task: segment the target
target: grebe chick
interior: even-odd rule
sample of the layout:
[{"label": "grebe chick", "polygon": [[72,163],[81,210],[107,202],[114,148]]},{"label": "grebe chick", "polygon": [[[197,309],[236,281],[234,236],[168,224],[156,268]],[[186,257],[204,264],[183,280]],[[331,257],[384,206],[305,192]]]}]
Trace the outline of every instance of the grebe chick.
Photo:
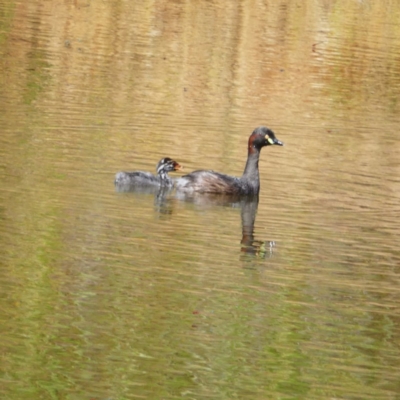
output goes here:
[{"label": "grebe chick", "polygon": [[270,145],[278,145],[283,146],[283,143],[276,138],[274,132],[267,127],[261,126],[255,129],[250,136],[248,142],[248,156],[246,165],[242,177],[236,177],[223,174],[210,170],[199,170],[183,176],[179,178],[175,181],[175,186],[178,191],[205,193],[216,193],[232,195],[251,195],[258,194],[260,189],[259,169],[258,167],[260,151],[263,147]]},{"label": "grebe chick", "polygon": [[175,171],[182,169],[182,166],[178,163],[170,158],[167,157],[160,160],[157,165],[156,170],[158,175],[154,175],[149,172],[140,171],[128,172],[119,172],[116,174],[114,183],[121,186],[125,185],[134,186],[148,186],[171,187],[173,186],[173,180],[168,176],[168,172]]}]

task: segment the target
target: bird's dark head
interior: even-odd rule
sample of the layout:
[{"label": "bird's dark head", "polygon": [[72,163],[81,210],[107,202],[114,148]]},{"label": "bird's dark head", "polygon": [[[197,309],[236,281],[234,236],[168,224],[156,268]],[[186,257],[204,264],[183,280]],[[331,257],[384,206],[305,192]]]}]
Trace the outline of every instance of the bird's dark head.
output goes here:
[{"label": "bird's dark head", "polygon": [[277,139],[273,131],[265,126],[260,126],[255,129],[250,136],[248,144],[249,152],[260,151],[262,147],[270,145],[276,145],[283,146],[283,142]]}]

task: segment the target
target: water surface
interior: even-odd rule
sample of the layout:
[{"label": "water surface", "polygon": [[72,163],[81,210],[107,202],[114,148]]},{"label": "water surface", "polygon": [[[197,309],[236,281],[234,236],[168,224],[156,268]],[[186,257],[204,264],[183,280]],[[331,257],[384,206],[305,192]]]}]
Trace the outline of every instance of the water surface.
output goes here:
[{"label": "water surface", "polygon": [[[3,399],[296,399],[397,399],[399,395],[399,249],[400,181],[399,177],[400,5],[396,2],[353,1],[203,2],[58,1],[29,3],[9,0],[0,5],[0,252],[2,367],[0,391]],[[150,191],[117,192],[112,179],[118,170],[153,170],[160,157],[170,156],[185,166],[185,173],[202,167],[240,176],[244,168],[248,135],[258,125],[268,125],[286,145],[263,148],[260,161],[261,189],[259,200],[204,196],[186,198],[173,192],[162,194]]]}]

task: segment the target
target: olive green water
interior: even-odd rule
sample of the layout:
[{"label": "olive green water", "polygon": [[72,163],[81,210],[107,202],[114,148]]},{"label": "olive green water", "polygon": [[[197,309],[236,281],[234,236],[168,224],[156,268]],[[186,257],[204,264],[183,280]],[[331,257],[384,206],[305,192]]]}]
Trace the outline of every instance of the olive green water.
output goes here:
[{"label": "olive green water", "polygon": [[[0,5],[0,356],[0,399],[124,400],[129,399],[400,399],[400,320],[400,176],[400,3],[396,1],[314,0],[282,1],[176,1],[80,0],[20,1],[4,0]],[[184,165],[185,173],[204,167],[239,176],[245,166],[247,137],[257,125],[270,126],[286,146],[263,149],[260,162],[261,188],[259,203],[200,196],[190,200],[172,193],[115,192],[113,181],[115,171],[136,169],[154,171],[158,159],[168,155]]]}]

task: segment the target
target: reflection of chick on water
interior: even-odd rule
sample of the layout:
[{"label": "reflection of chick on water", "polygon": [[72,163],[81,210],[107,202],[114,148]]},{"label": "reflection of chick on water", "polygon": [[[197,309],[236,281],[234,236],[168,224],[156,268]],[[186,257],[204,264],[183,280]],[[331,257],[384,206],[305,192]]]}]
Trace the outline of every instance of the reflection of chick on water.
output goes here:
[{"label": "reflection of chick on water", "polygon": [[169,177],[168,173],[174,171],[181,170],[182,166],[177,162],[171,158],[165,157],[158,162],[156,169],[157,175],[144,171],[123,172],[118,172],[115,177],[115,190],[118,192],[127,192],[139,194],[154,194],[154,203],[157,213],[167,215],[172,214],[172,207],[166,195],[172,190],[173,184],[173,180]]}]

